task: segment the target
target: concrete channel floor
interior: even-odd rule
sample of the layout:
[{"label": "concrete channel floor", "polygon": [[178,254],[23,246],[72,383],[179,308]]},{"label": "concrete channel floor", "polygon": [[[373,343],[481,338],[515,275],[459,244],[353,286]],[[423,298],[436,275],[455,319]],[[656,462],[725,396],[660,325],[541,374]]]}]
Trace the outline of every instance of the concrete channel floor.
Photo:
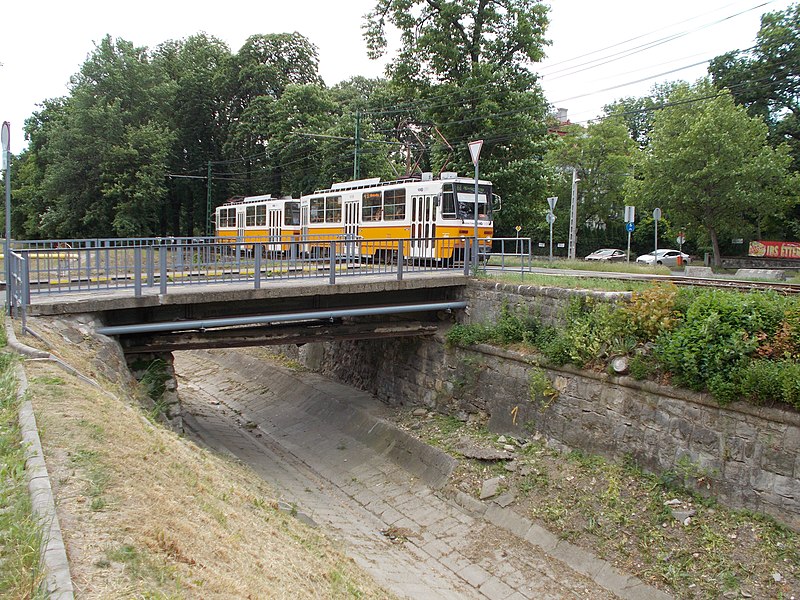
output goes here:
[{"label": "concrete channel floor", "polygon": [[[345,551],[384,587],[399,596],[416,599],[454,599],[485,598],[499,600],[582,598],[601,599],[618,597],[529,542],[470,514],[397,464],[359,441],[358,436],[343,430],[333,411],[347,412],[365,426],[379,422],[385,408],[367,394],[307,372],[297,372],[235,351],[175,352],[175,364],[187,429],[195,438],[217,451],[228,453],[243,461],[274,487],[284,503],[342,543]],[[394,541],[381,532],[399,534]]]}]

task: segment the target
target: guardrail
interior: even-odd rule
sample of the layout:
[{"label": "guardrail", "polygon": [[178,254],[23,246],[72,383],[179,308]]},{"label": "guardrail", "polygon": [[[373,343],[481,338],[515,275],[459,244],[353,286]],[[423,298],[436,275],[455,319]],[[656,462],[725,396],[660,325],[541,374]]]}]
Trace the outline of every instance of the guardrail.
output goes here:
[{"label": "guardrail", "polygon": [[333,285],[339,278],[369,275],[392,275],[399,279],[408,273],[450,269],[469,274],[470,263],[463,258],[471,255],[471,238],[443,238],[368,240],[343,236],[268,237],[240,240],[213,238],[153,238],[80,240],[14,241],[11,256],[11,284],[15,294],[14,307],[28,305],[31,295],[56,293],[131,289],[136,297],[142,296],[147,288],[158,288],[159,293],[166,294],[172,287],[223,283],[251,283],[256,289],[274,280],[324,278]]}]

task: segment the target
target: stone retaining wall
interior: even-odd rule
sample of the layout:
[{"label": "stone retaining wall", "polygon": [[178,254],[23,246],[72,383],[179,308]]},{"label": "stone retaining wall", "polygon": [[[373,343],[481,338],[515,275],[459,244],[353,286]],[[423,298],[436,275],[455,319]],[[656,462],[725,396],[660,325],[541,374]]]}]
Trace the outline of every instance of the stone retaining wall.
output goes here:
[{"label": "stone retaining wall", "polygon": [[[487,419],[490,430],[524,437],[539,431],[555,446],[597,453],[619,460],[631,457],[646,469],[659,474],[671,473],[687,486],[712,494],[728,505],[768,513],[795,529],[800,529],[800,417],[798,413],[737,403],[723,408],[704,395],[622,377],[564,367],[540,367],[536,357],[484,346],[471,349],[446,348],[442,336],[437,338],[350,342],[303,347],[300,354],[321,370],[349,384],[370,391],[389,404],[421,405],[466,419],[475,414]],[[556,319],[556,307],[566,305],[570,294],[534,288],[491,286],[481,282],[466,292],[471,309],[470,320],[492,321],[499,314],[503,303],[538,308],[543,319]],[[556,395],[542,395],[541,374],[545,374]],[[610,301],[619,295],[605,295]]]}]

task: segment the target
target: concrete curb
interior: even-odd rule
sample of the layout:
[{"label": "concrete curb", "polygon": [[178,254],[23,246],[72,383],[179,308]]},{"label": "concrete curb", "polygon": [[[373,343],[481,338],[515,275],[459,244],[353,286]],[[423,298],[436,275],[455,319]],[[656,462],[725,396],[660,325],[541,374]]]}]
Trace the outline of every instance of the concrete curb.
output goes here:
[{"label": "concrete curb", "polygon": [[[18,382],[17,395],[22,401],[19,413],[19,420],[26,457],[26,472],[33,513],[43,533],[43,542],[40,550],[42,563],[45,573],[45,584],[49,597],[53,600],[73,600],[74,592],[66,551],[55,507],[55,503],[31,401],[24,400],[28,386],[26,374],[21,365],[17,363],[15,372]],[[7,319],[6,326],[8,346],[20,354],[35,358],[49,358],[50,354],[26,346],[18,342],[11,326]]]},{"label": "concrete curb", "polygon": [[671,600],[672,596],[644,583],[639,579],[621,572],[606,561],[598,558],[588,551],[559,538],[552,533],[509,508],[504,508],[491,501],[485,503],[460,491],[448,495],[451,499],[467,513],[477,518],[481,518],[494,525],[541,548],[548,555],[559,560],[577,572],[586,576],[607,590],[625,600]]}]

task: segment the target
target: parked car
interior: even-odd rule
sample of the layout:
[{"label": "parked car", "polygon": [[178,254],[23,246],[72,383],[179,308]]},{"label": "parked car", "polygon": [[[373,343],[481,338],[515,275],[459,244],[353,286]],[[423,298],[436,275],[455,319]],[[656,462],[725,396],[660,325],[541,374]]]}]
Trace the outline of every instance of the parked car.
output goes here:
[{"label": "parked car", "polygon": [[654,251],[640,256],[636,260],[637,263],[648,264],[652,265],[654,262],[658,265],[663,265],[672,267],[691,263],[691,257],[687,254],[677,250],[667,249],[659,249],[657,256],[654,257]]},{"label": "parked car", "polygon": [[620,262],[626,260],[626,255],[624,251],[619,249],[599,249],[586,256],[585,260],[593,261],[616,262]]}]

